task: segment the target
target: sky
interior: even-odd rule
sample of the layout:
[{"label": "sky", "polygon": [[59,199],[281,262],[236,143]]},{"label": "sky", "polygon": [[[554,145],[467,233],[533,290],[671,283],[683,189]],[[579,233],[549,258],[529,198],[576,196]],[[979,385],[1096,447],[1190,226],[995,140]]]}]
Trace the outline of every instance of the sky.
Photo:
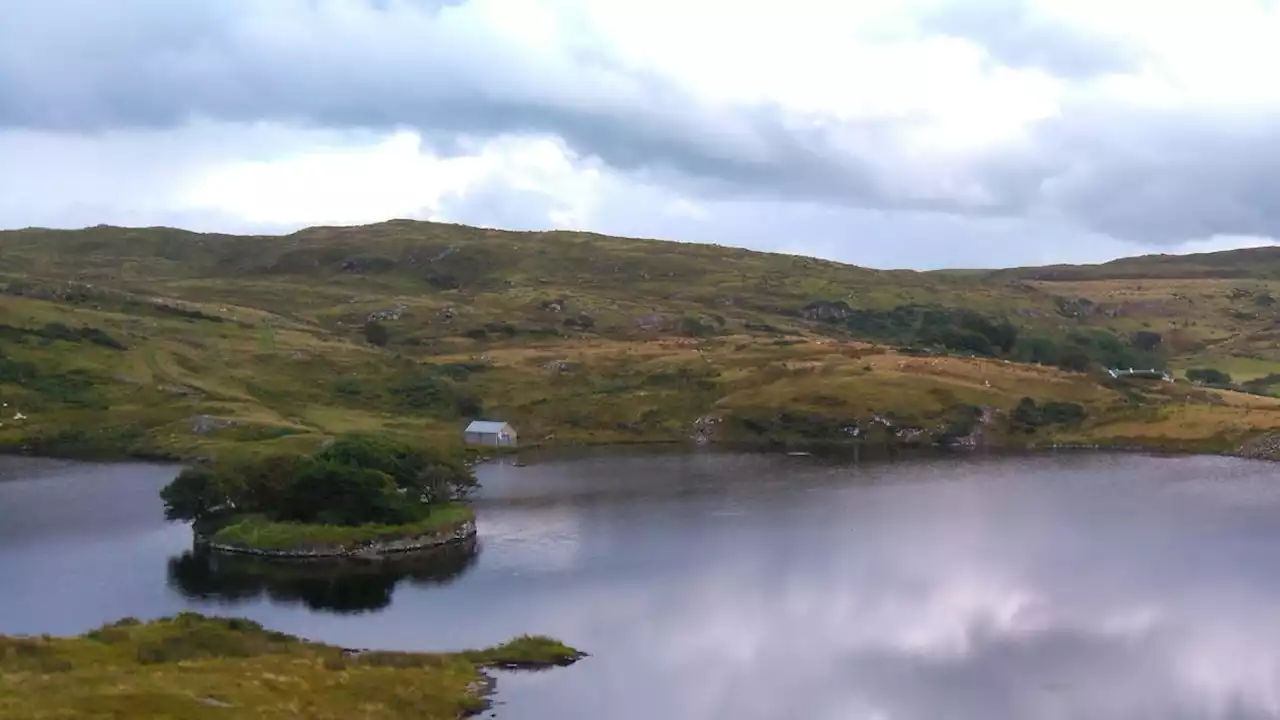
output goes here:
[{"label": "sky", "polygon": [[1280,41],[1280,1],[1264,0],[791,0],[786,3],[695,0],[0,0],[0,228],[167,225],[203,231],[285,233],[310,225],[354,225],[404,217],[516,229],[565,229],[720,244],[809,255],[880,268],[990,267],[1096,261],[1134,254],[1195,252],[1270,244],[1280,237]]}]

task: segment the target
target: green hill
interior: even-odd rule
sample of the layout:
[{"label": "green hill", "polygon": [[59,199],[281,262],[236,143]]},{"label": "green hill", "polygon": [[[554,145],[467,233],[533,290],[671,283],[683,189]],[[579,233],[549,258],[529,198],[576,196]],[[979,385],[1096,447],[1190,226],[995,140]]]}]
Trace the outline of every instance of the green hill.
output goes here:
[{"label": "green hill", "polygon": [[1266,246],[1229,251],[1180,255],[1161,254],[1124,258],[1096,265],[1057,265],[994,271],[988,277],[1059,281],[1072,280],[1201,279],[1235,279],[1280,280],[1280,246]]},{"label": "green hill", "polygon": [[[1096,266],[948,273],[870,270],[821,260],[712,246],[561,232],[511,232],[423,222],[395,221],[362,227],[312,228],[283,237],[198,234],[169,228],[0,231],[0,445],[56,454],[203,455],[226,449],[308,448],[335,434],[356,429],[454,443],[468,418],[497,417],[514,422],[525,442],[773,441],[800,442],[848,441],[853,436],[893,442],[982,437],[992,442],[1123,442],[1228,449],[1278,425],[1269,393],[1280,374],[1274,299],[1280,285],[1267,274],[1271,248],[1198,256],[1137,258]],[[1168,383],[1114,382],[1097,371],[1101,366],[1138,364],[1221,368],[1258,395]],[[1084,420],[1045,421],[1029,436],[1014,418],[1021,398],[1083,407]]]}]

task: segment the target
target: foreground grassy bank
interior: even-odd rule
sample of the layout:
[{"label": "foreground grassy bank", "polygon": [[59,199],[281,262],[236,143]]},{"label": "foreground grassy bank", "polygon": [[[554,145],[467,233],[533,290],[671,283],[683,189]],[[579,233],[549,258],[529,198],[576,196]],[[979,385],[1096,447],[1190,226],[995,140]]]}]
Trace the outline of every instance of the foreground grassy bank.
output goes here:
[{"label": "foreground grassy bank", "polygon": [[541,668],[573,664],[582,654],[551,638],[525,636],[491,649],[450,653],[353,652],[273,632],[247,620],[215,618],[185,612],[179,616],[145,623],[127,619],[74,638],[0,637],[0,717],[43,719],[66,718],[181,718],[195,720],[227,717],[389,720],[399,718],[451,720],[485,708],[483,668]]}]

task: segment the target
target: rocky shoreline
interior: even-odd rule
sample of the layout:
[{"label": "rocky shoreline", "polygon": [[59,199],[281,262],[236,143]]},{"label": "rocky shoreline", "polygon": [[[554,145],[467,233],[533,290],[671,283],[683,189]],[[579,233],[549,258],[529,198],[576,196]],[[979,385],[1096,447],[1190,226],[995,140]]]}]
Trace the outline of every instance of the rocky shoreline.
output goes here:
[{"label": "rocky shoreline", "polygon": [[429,550],[443,546],[474,540],[477,534],[475,520],[467,520],[447,530],[391,540],[369,542],[351,546],[343,545],[324,546],[301,549],[274,549],[219,543],[196,532],[195,541],[198,546],[211,551],[269,558],[295,560],[330,559],[352,559],[371,560]]},{"label": "rocky shoreline", "polygon": [[1238,456],[1251,459],[1270,460],[1280,460],[1280,433],[1270,432],[1253,439],[1239,448],[1236,453]]}]

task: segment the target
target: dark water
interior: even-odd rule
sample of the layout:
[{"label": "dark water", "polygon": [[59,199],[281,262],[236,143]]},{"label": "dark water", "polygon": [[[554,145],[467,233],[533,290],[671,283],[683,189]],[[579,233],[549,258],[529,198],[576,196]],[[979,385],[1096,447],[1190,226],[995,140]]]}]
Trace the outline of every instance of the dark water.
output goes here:
[{"label": "dark water", "polygon": [[483,465],[479,551],[337,573],[191,555],[187,528],[163,523],[155,493],[175,470],[147,465],[94,466],[0,459],[0,633],[73,633],[125,615],[155,617],[187,608],[252,617],[276,629],[349,646],[409,649],[448,649],[492,644],[520,633],[552,633],[594,655],[575,667],[544,673],[500,676],[498,718],[725,719],[947,719],[1276,718],[1280,710],[1280,466],[1219,458],[1161,458],[1076,454],[1026,458],[956,458],[898,463],[842,463],[813,458],[699,453],[593,456],[528,465]]}]

